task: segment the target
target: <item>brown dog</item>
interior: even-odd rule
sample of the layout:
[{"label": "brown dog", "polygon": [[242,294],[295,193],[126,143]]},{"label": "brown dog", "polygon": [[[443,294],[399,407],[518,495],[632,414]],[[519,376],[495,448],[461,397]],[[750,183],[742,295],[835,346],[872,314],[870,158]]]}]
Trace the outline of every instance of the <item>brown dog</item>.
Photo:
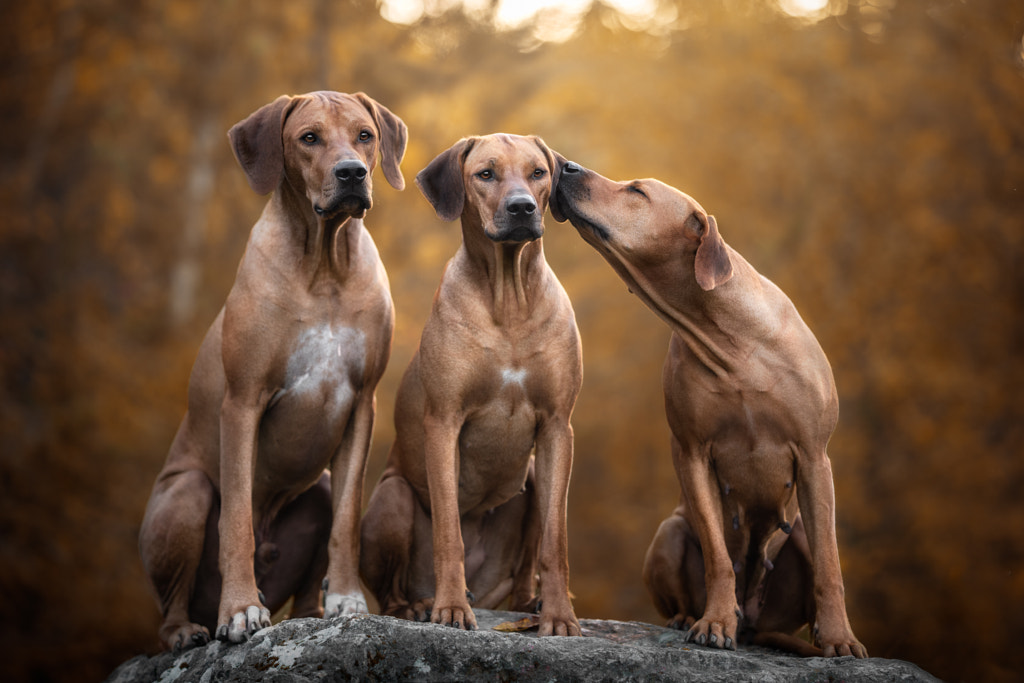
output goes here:
[{"label": "brown dog", "polygon": [[270,614],[294,595],[293,616],[321,615],[320,585],[326,571],[326,617],[367,609],[358,581],[358,527],[365,465],[375,411],[375,388],[389,357],[394,317],[387,277],[374,244],[361,219],[372,204],[371,173],[380,155],[385,178],[398,190],[405,186],[399,167],[406,146],[406,126],[397,116],[364,94],[318,93],[276,99],[233,127],[228,134],[236,156],[257,194],[274,193],[252,231],[228,299],[202,343],[190,378],[188,408],[151,495],[140,535],[140,551],[164,616],[159,638],[167,648],[182,649],[207,642],[215,625],[218,638],[238,642],[270,623]]},{"label": "brown dog", "polygon": [[[808,622],[826,655],[868,656],[853,634],[846,613],[835,531],[833,482],[826,446],[838,418],[838,401],[830,366],[820,346],[787,297],[720,238],[715,221],[692,198],[654,179],[616,183],[570,162],[564,165],[552,211],[557,220],[569,219],[584,238],[602,254],[636,294],[673,329],[663,380],[674,462],[682,488],[680,505],[658,530],[645,560],[644,578],[659,611],[677,628],[689,629],[689,640],[722,648],[734,648],[740,616],[759,633],[791,634]],[[798,640],[773,637],[772,643]]]},{"label": "brown dog", "polygon": [[513,610],[534,609],[534,577],[539,556],[541,635],[580,635],[580,629],[569,598],[566,523],[566,504],[573,449],[570,419],[582,378],[580,341],[570,300],[544,258],[541,240],[544,211],[557,178],[556,158],[540,138],[499,135],[463,139],[433,160],[417,177],[417,183],[442,220],[462,219],[463,243],[445,270],[417,351],[401,382],[395,406],[396,438],[387,467],[373,493],[362,526],[361,574],[387,615],[430,620],[470,630],[477,626],[470,604],[492,609],[510,597]]}]

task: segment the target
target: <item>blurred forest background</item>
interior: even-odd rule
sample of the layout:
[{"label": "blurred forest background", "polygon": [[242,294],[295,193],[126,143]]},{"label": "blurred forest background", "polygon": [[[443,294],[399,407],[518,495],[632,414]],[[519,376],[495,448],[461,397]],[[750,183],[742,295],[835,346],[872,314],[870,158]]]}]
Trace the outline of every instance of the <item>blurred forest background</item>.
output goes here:
[{"label": "blurred forest background", "polygon": [[[908,659],[948,681],[1015,681],[1024,667],[1024,244],[1024,5],[1001,0],[820,0],[713,0],[644,0],[627,11],[583,0],[521,20],[504,17],[510,2],[389,2],[382,8],[372,0],[293,0],[287,3],[183,0],[38,0],[0,8],[0,658],[7,679],[30,681],[96,681],[134,654],[155,652],[158,615],[137,556],[136,539],[148,493],[184,411],[187,377],[200,341],[224,301],[251,226],[266,200],[252,194],[228,147],[226,129],[277,95],[323,89],[366,91],[406,120],[411,135],[403,170],[408,181],[437,154],[463,135],[501,131],[540,135],[560,153],[613,178],[656,176],[694,196],[716,217],[725,239],[790,295],[828,353],[837,378],[842,415],[831,444],[848,609],[855,631],[874,656]],[[576,456],[569,502],[571,581],[579,617],[660,621],[639,578],[646,545],[677,501],[659,378],[669,333],[569,226],[548,219],[545,253],[573,300],[584,346],[585,381],[575,414]],[[379,410],[365,497],[377,479],[392,438],[392,405],[397,383],[417,343],[441,270],[460,242],[458,226],[439,222],[413,185],[400,194],[379,180],[368,224],[390,276],[398,316],[393,357],[378,392]]]}]

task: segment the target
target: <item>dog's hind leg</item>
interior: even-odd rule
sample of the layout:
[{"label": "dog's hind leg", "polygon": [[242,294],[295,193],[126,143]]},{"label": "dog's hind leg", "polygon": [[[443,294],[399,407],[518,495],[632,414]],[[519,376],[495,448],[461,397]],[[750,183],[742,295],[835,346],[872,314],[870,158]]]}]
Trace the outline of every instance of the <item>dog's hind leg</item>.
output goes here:
[{"label": "dog's hind leg", "polygon": [[321,600],[321,585],[327,569],[327,548],[332,520],[330,482],[329,474],[324,473],[318,482],[283,508],[271,525],[268,537],[257,547],[255,569],[257,584],[265,599],[265,603],[272,613],[280,609],[289,597],[295,597],[289,617],[319,617],[323,615]]},{"label": "dog's hind leg", "polygon": [[646,554],[643,571],[643,579],[658,612],[666,619],[669,627],[688,631],[695,621],[696,616],[703,612],[706,600],[703,577],[703,559],[700,552],[699,542],[678,508],[673,514],[662,522]]},{"label": "dog's hind leg", "polygon": [[207,476],[198,470],[185,470],[158,481],[149,503],[141,529],[139,542],[141,557],[157,597],[164,618],[158,634],[163,646],[176,652],[207,643],[210,639],[209,624],[198,623],[193,617],[194,612],[205,612],[200,605],[194,605],[195,593],[197,574],[204,551],[209,517],[217,511],[215,490]]},{"label": "dog's hind leg", "polygon": [[414,544],[414,523],[418,506],[409,483],[402,476],[392,476],[381,480],[375,488],[361,524],[360,576],[377,599],[382,614],[412,619],[413,615],[407,590],[407,575]]}]

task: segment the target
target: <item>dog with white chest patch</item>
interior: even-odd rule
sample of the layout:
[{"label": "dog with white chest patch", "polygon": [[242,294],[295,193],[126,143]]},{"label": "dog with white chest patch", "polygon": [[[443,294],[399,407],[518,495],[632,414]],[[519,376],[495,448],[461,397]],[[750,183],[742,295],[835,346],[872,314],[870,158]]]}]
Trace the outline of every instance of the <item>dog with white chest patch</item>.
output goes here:
[{"label": "dog with white chest patch", "polygon": [[[375,389],[389,358],[394,317],[387,277],[375,246],[361,219],[372,204],[371,175],[380,157],[385,179],[398,190],[405,186],[399,167],[407,143],[406,125],[388,109],[362,93],[319,92],[293,97],[281,96],[229,130],[231,145],[254,191],[273,195],[253,228],[232,289],[201,346],[189,381],[188,408],[151,494],[140,534],[140,553],[162,609],[161,643],[176,651],[208,642],[212,630],[221,639],[239,643],[270,622],[270,615],[294,597],[291,617],[367,612],[358,577],[359,527],[363,480],[375,411]],[[328,587],[321,607],[321,581]]]},{"label": "dog with white chest patch", "polygon": [[477,628],[472,606],[493,609],[509,598],[513,610],[532,610],[538,606],[534,583],[539,564],[540,635],[580,635],[580,628],[569,598],[566,522],[566,500],[574,446],[570,418],[582,379],[580,341],[570,300],[545,260],[542,247],[543,215],[558,178],[556,155],[538,138],[498,134],[464,139],[438,156],[417,177],[417,183],[442,220],[461,218],[463,243],[445,270],[416,353],[401,382],[395,408],[396,438],[385,470],[372,495],[362,526],[361,574],[387,615],[431,621],[469,630]]}]

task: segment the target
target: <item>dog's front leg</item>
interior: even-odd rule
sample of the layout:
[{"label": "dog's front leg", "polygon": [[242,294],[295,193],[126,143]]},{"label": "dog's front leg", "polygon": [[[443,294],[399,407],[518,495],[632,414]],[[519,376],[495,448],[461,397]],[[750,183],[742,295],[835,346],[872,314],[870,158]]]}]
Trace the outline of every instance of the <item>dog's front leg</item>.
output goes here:
[{"label": "dog's front leg", "polygon": [[339,448],[332,461],[331,476],[333,518],[329,546],[329,562],[325,583],[324,618],[331,618],[347,614],[368,613],[367,603],[359,583],[360,515],[366,464],[375,417],[376,401],[372,392],[361,397],[355,409],[351,423]]},{"label": "dog's front leg", "polygon": [[672,440],[673,455],[683,492],[686,519],[690,526],[697,531],[704,560],[707,599],[703,615],[691,628],[686,637],[693,642],[718,648],[735,649],[740,611],[736,599],[736,577],[726,545],[718,484],[710,463],[710,443],[703,447],[683,446],[675,436]]},{"label": "dog's front leg", "polygon": [[219,565],[222,577],[222,588],[218,614],[217,639],[240,643],[262,628],[270,626],[270,611],[261,603],[254,575],[254,558],[255,542],[253,528],[252,494],[253,470],[256,454],[258,428],[265,401],[244,399],[232,393],[229,386],[224,397],[221,409],[221,449],[220,472],[221,510],[219,525]]},{"label": "dog's front leg", "polygon": [[434,554],[435,592],[430,621],[475,631],[478,625],[468,600],[465,573],[465,553],[460,524],[458,477],[458,437],[461,420],[451,415],[433,415],[428,408],[424,421],[425,457],[430,500]]},{"label": "dog's front leg", "polygon": [[538,433],[536,445],[535,476],[537,494],[534,500],[539,509],[542,532],[539,556],[541,615],[538,635],[580,636],[581,629],[573,609],[569,595],[569,579],[567,525],[567,496],[573,457],[573,430],[567,418],[556,416],[546,421]]},{"label": "dog's front leg", "polygon": [[867,650],[854,636],[846,611],[835,527],[835,505],[832,473],[829,458],[822,448],[818,453],[806,452],[799,453],[797,494],[810,548],[814,581],[814,596],[816,611],[815,637],[826,657],[849,655],[867,657]]}]

